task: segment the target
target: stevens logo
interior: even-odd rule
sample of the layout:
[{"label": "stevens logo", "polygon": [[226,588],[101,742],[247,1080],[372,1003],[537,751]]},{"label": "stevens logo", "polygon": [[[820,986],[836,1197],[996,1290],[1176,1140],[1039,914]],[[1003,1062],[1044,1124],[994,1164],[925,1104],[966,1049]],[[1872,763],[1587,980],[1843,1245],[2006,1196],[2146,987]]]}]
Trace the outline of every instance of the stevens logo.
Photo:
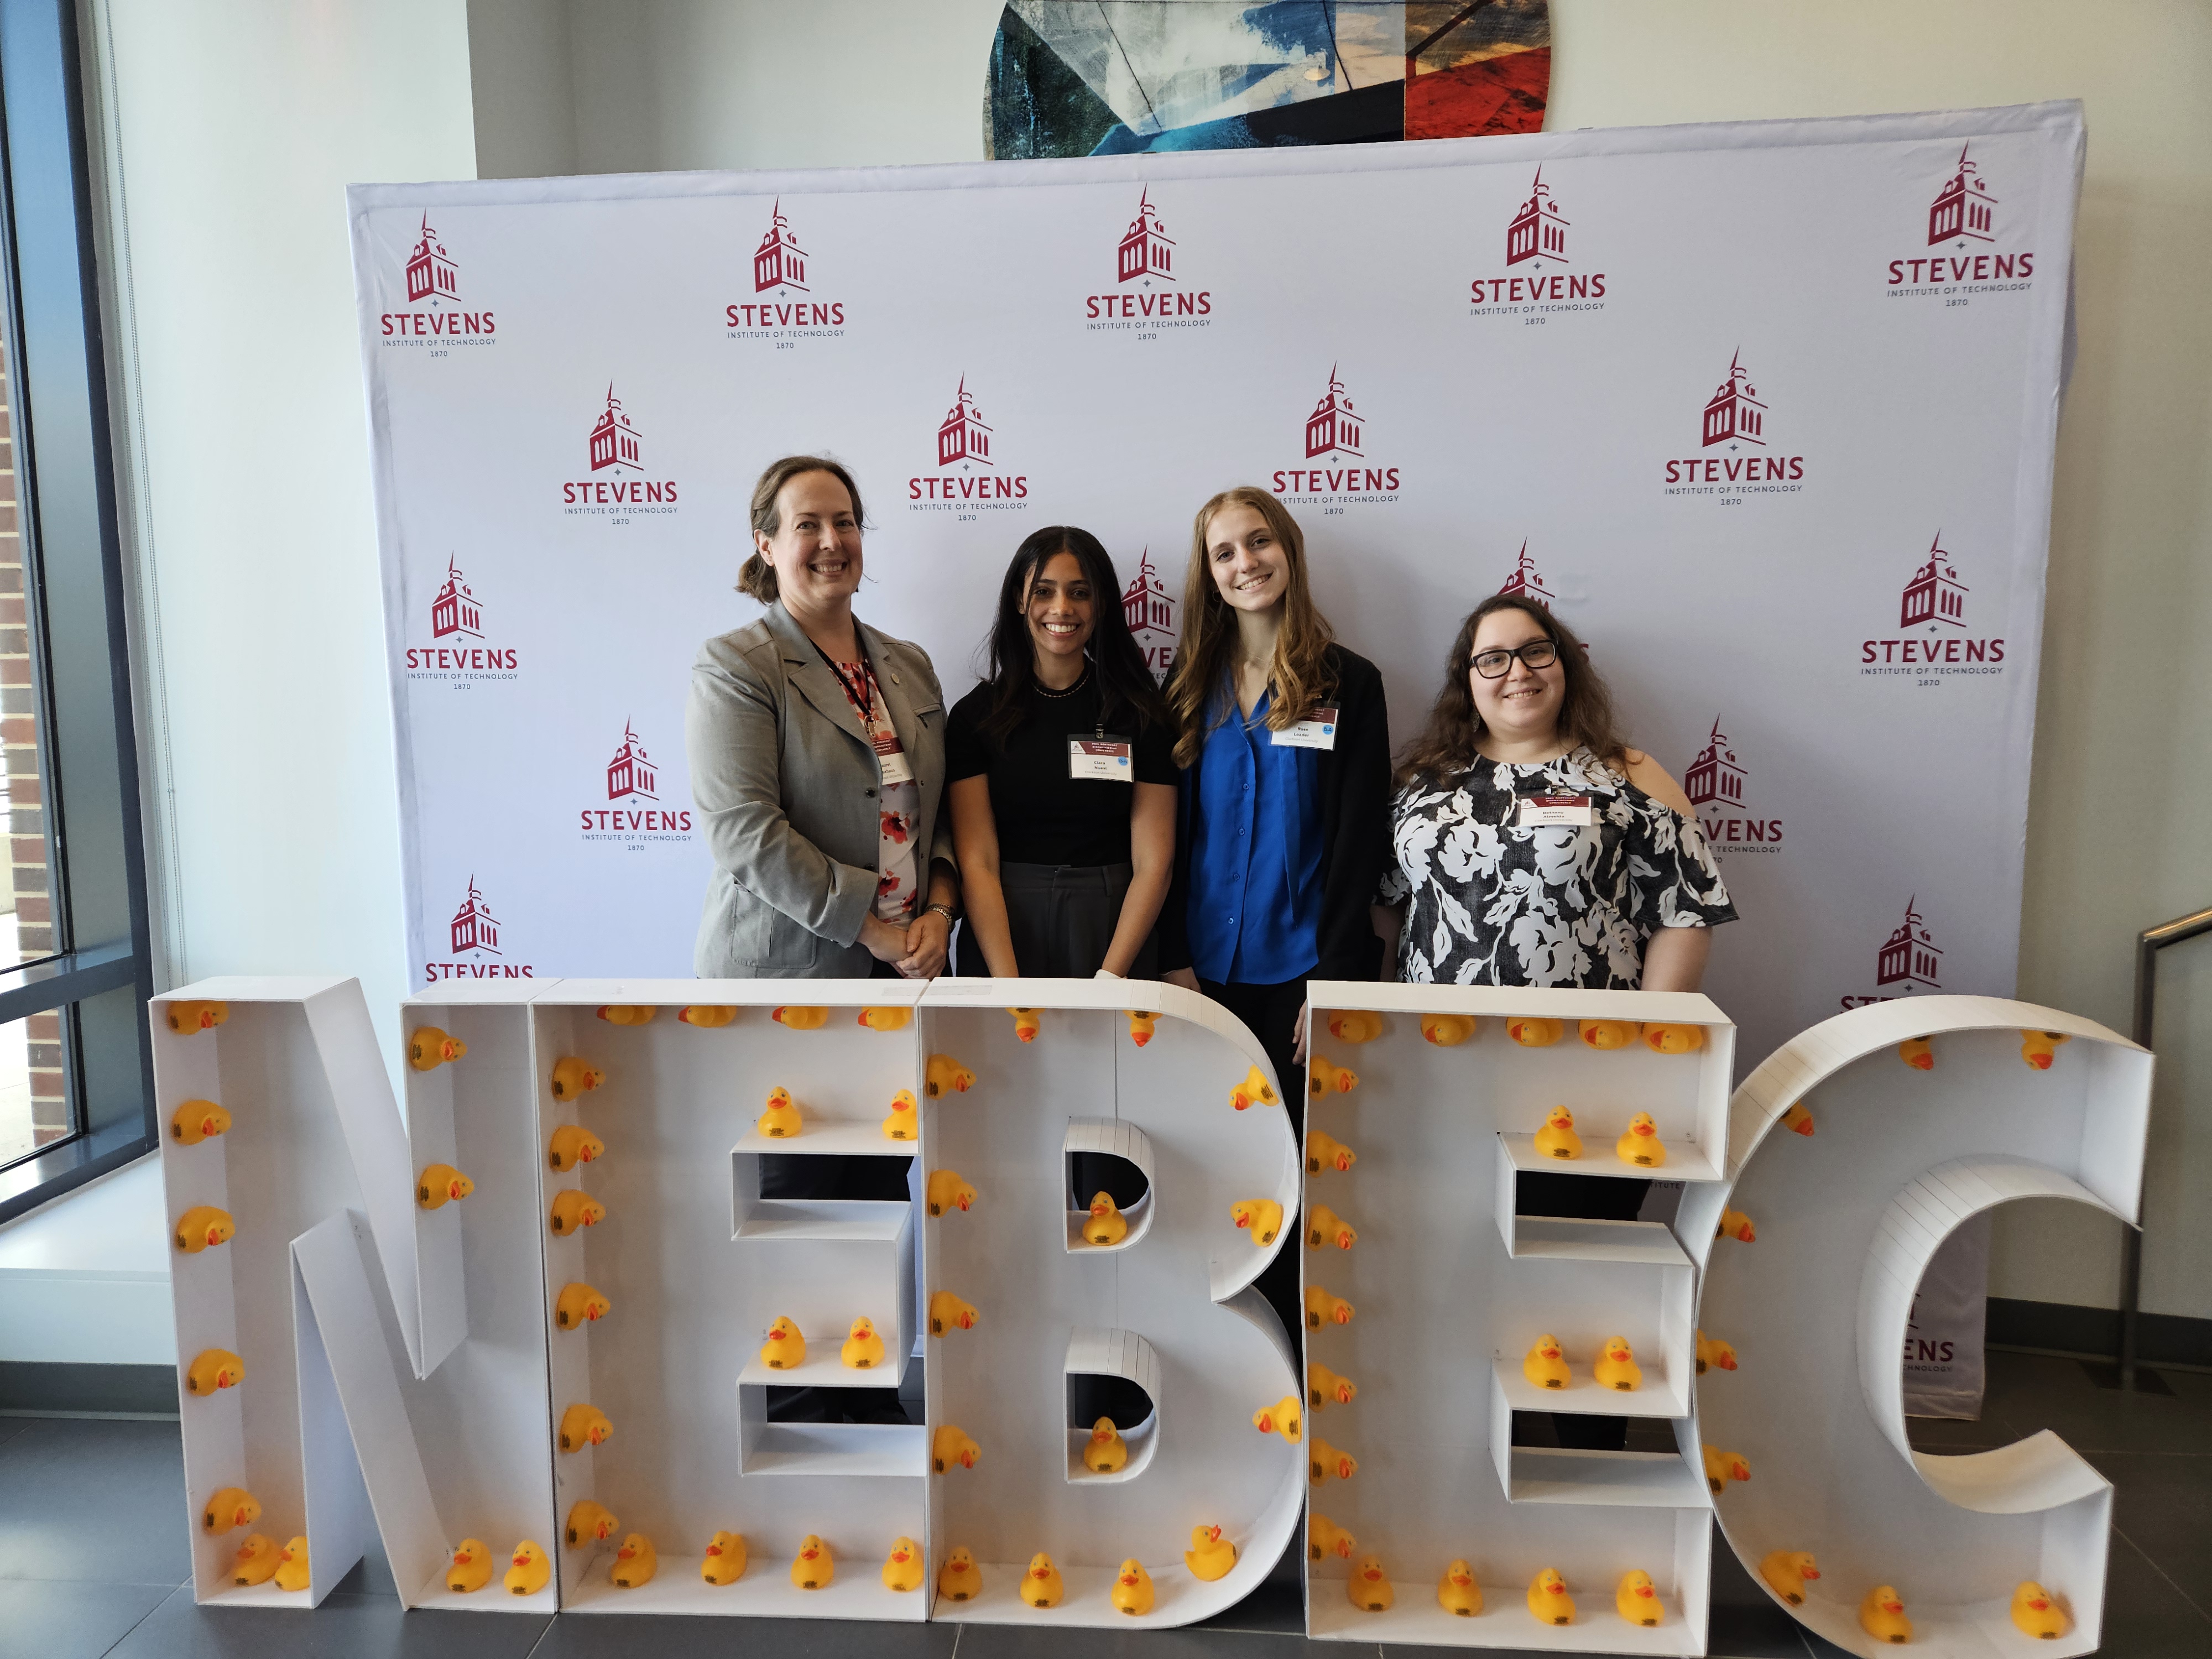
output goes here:
[{"label": "stevens logo", "polygon": [[621,843],[634,847],[650,842],[683,842],[690,841],[693,822],[689,810],[668,810],[659,806],[659,772],[629,722],[626,722],[622,741],[604,771],[606,805],[588,805],[579,810],[581,839],[587,842]]},{"label": "stevens logo", "polygon": [[677,512],[678,486],[674,479],[646,479],[642,435],[609,383],[604,408],[598,412],[587,437],[588,473],[562,483],[562,498],[568,516],[604,516],[618,527],[641,516],[672,516]]},{"label": "stevens logo", "polygon": [[1085,327],[1090,331],[1131,331],[1138,340],[1158,340],[1160,329],[1207,328],[1213,311],[1211,290],[1192,287],[1176,268],[1176,248],[1144,188],[1134,216],[1121,234],[1115,250],[1115,289],[1085,296]]},{"label": "stevens logo", "polygon": [[459,690],[471,684],[514,680],[518,675],[518,653],[514,647],[488,641],[481,605],[454,559],[450,556],[446,578],[434,596],[429,610],[430,639],[427,645],[408,647],[405,651],[405,671],[410,680],[449,682]]},{"label": "stevens logo", "polygon": [[1805,476],[1805,456],[1773,453],[1768,426],[1771,410],[1759,398],[1738,350],[1732,357],[1727,374],[1703,407],[1699,453],[1665,461],[1664,481],[1667,495],[1723,497],[1728,504],[1739,505],[1747,494],[1797,494]]},{"label": "stevens logo", "polygon": [[490,310],[461,309],[459,270],[437,232],[428,224],[427,213],[422,216],[417,240],[411,246],[403,271],[409,309],[383,313],[380,320],[385,345],[424,347],[431,357],[445,357],[452,345],[485,346],[495,344],[495,318]]},{"label": "stevens logo", "polygon": [[1554,594],[1545,586],[1542,577],[1528,554],[1525,538],[1515,568],[1498,591],[1498,594],[1525,598],[1550,612]]},{"label": "stevens logo", "polygon": [[1177,614],[1178,602],[1170,594],[1150,562],[1148,546],[1140,556],[1139,570],[1121,596],[1126,622],[1157,682],[1164,680],[1170,667],[1178,638]]},{"label": "stevens logo", "polygon": [[1937,252],[1917,252],[1887,262],[1887,289],[1893,296],[1942,294],[1965,304],[1964,295],[2025,290],[2032,287],[2035,255],[2033,250],[1999,247],[1998,203],[1966,146],[1962,146],[1954,170],[1941,185],[1926,210],[1926,247]]},{"label": "stevens logo", "polygon": [[1401,484],[1401,468],[1370,462],[1365,419],[1357,410],[1333,364],[1326,392],[1304,422],[1304,453],[1307,465],[1273,471],[1273,491],[1292,503],[1340,507],[1343,503],[1386,504],[1396,501]]},{"label": "stevens logo", "polygon": [[752,255],[752,299],[729,303],[724,309],[727,338],[793,342],[805,338],[829,338],[842,336],[847,319],[843,301],[822,295],[811,282],[809,259],[781,210],[780,197],[772,206],[771,221]]},{"label": "stevens logo", "polygon": [[1471,286],[1471,315],[1482,316],[1528,315],[1531,319],[1549,313],[1592,312],[1603,309],[1607,280],[1605,273],[1571,270],[1568,233],[1571,226],[1543,180],[1540,166],[1530,191],[1507,224],[1504,243],[1504,275],[1474,277]]},{"label": "stevens logo", "polygon": [[451,945],[446,957],[434,957],[422,966],[427,984],[446,980],[535,977],[530,963],[506,959],[512,953],[502,949],[500,925],[471,874],[465,896],[446,929]]},{"label": "stevens logo", "polygon": [[1844,995],[1839,1001],[1844,1011],[1913,994],[1940,991],[1941,951],[1934,943],[1932,935],[1917,906],[1917,894],[1908,900],[1903,921],[1888,936],[1876,953],[1875,995]]},{"label": "stevens logo", "polygon": [[1861,675],[1916,678],[1922,685],[1938,685],[1944,678],[1960,676],[1995,677],[2004,673],[2005,640],[1972,635],[1967,625],[1968,586],[1961,581],[1951,555],[1941,548],[1939,532],[1924,562],[1916,565],[1899,597],[1898,637],[1862,641]]},{"label": "stevens logo", "polygon": [[984,420],[972,394],[967,392],[963,374],[953,403],[936,428],[937,472],[909,477],[909,511],[958,512],[963,519],[981,510],[1021,511],[1030,508],[1027,476],[1003,471],[994,453],[997,434]]},{"label": "stevens logo", "polygon": [[1717,855],[1755,852],[1778,852],[1784,827],[1780,818],[1747,816],[1747,774],[1717,717],[1707,741],[1684,775],[1684,787],[1708,842]]}]

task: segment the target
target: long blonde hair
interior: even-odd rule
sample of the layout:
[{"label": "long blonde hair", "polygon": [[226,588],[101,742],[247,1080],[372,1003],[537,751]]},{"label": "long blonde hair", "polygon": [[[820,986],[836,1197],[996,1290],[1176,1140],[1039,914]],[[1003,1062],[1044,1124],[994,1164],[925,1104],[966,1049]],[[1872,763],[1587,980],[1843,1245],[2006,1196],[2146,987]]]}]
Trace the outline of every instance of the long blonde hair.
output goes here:
[{"label": "long blonde hair", "polygon": [[1334,633],[1311,599],[1302,532],[1281,500],[1264,489],[1242,485],[1220,492],[1206,502],[1196,515],[1185,583],[1182,639],[1165,690],[1179,734],[1174,759],[1185,768],[1195,763],[1210,728],[1226,716],[1218,697],[1237,638],[1234,615],[1211,575],[1207,544],[1209,521],[1225,506],[1251,507],[1265,519],[1285,554],[1288,577],[1269,678],[1273,694],[1266,724],[1278,732],[1300,720],[1336,690],[1326,655]]}]

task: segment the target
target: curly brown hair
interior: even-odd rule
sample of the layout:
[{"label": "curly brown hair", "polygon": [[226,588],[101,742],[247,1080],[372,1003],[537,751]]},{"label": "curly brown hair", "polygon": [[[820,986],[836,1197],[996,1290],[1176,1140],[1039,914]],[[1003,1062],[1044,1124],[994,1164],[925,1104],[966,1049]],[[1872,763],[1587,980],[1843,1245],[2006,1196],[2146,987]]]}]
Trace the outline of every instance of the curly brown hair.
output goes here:
[{"label": "curly brown hair", "polygon": [[1613,697],[1601,676],[1587,662],[1586,647],[1570,627],[1545,607],[1522,595],[1500,593],[1485,599],[1464,621],[1447,654],[1443,684],[1424,730],[1401,751],[1395,780],[1401,786],[1416,781],[1439,784],[1471,769],[1479,757],[1478,743],[1486,727],[1475,708],[1470,683],[1474,641],[1483,618],[1502,611],[1519,611],[1538,624],[1556,646],[1565,684],[1556,728],[1571,746],[1582,745],[1617,770],[1626,768],[1627,745],[1618,730]]}]

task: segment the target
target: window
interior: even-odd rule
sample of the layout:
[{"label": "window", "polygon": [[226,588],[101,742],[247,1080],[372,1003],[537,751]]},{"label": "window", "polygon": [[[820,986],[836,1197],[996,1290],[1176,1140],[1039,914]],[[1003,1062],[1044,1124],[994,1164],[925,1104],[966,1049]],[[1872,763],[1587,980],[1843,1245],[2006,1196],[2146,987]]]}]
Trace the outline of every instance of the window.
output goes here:
[{"label": "window", "polygon": [[4,780],[10,842],[0,895],[0,1221],[142,1154],[156,1144],[145,1003],[152,990],[146,889],[92,215],[74,7],[66,0],[0,0],[0,780]]}]

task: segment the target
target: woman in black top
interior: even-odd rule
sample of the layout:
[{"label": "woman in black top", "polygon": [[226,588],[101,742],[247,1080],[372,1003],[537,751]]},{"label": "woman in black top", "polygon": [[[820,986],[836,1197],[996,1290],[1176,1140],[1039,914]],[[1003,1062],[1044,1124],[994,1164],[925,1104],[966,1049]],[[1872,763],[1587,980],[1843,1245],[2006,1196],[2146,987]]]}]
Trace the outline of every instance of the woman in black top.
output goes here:
[{"label": "woman in black top", "polygon": [[1126,623],[1112,561],[1097,538],[1079,527],[1050,526],[1024,541],[1006,574],[990,644],[989,676],[952,708],[946,733],[948,791],[966,910],[957,972],[975,976],[1155,976],[1153,931],[1171,876],[1176,797],[1173,738],[1162,699]]}]

